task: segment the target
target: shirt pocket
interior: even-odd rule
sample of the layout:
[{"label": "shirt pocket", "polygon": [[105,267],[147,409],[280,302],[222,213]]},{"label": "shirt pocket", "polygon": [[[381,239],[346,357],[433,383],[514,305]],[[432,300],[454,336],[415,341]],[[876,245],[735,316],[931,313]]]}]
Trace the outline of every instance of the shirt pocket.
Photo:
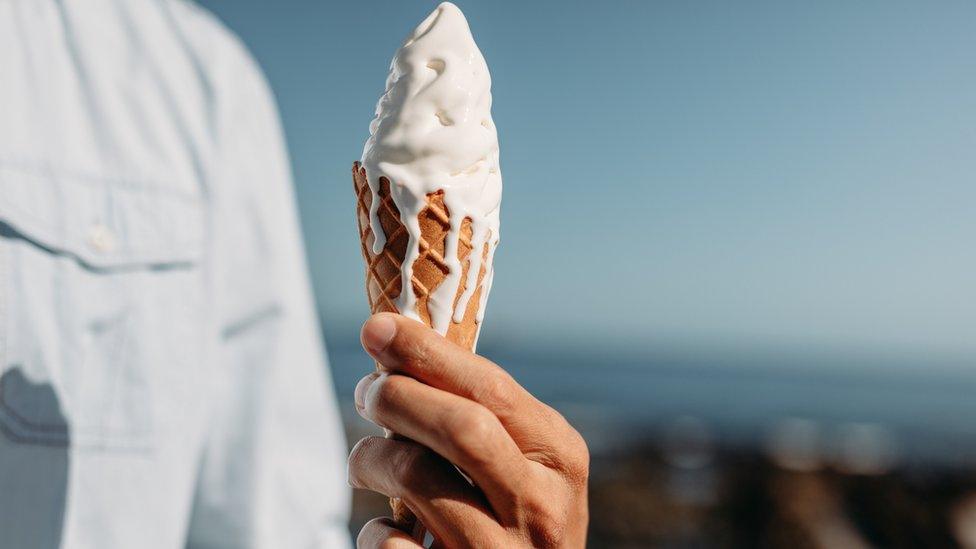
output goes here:
[{"label": "shirt pocket", "polygon": [[26,443],[70,446],[83,449],[147,449],[153,445],[154,433],[168,412],[185,404],[193,368],[199,364],[202,351],[204,283],[200,265],[204,246],[204,209],[202,196],[157,185],[137,185],[123,181],[75,177],[0,166],[0,283],[0,425],[12,439]]}]

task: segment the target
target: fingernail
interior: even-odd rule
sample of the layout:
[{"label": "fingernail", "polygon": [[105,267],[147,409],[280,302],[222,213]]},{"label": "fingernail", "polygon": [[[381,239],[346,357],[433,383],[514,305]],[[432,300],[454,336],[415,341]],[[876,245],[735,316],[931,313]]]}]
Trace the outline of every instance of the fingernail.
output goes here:
[{"label": "fingernail", "polygon": [[375,315],[368,320],[363,327],[362,332],[362,341],[367,350],[373,353],[379,353],[386,349],[396,333],[396,324],[391,315],[385,314]]},{"label": "fingernail", "polygon": [[361,412],[365,411],[365,397],[369,387],[376,380],[379,375],[378,373],[373,373],[358,381],[354,394],[354,399],[357,410]]}]

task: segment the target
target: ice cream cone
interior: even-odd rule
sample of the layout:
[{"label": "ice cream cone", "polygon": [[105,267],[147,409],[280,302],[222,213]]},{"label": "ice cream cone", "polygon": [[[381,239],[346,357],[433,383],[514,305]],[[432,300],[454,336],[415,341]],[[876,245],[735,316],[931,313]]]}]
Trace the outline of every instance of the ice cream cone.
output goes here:
[{"label": "ice cream cone", "polygon": [[[376,195],[381,202],[376,215],[386,237],[384,247],[378,254],[373,251],[374,237],[370,222],[370,207],[374,196],[369,186],[365,169],[356,161],[351,169],[357,198],[357,216],[363,256],[366,263],[366,291],[372,313],[387,312],[404,313],[397,308],[397,299],[402,290],[402,268],[408,245],[408,231],[401,221],[399,211],[390,193],[390,180],[384,176],[379,179],[380,187]],[[450,215],[444,203],[443,191],[427,194],[427,204],[418,217],[421,234],[419,245],[419,255],[413,264],[411,289],[416,297],[416,315],[428,326],[432,325],[428,304],[429,295],[446,279],[450,269],[444,258],[446,239],[450,233]],[[446,338],[468,350],[474,350],[480,324],[477,319],[481,303],[482,281],[486,273],[485,263],[483,259],[476,283],[476,287],[459,322],[451,322],[447,329]],[[461,226],[457,255],[462,269],[461,280],[466,282],[470,265],[468,257],[473,250],[471,220],[465,217]],[[402,526],[411,526],[417,519],[401,500],[395,498],[390,500],[395,521]],[[453,300],[455,307],[465,288],[462,281]],[[487,258],[489,247],[486,242],[483,251],[483,258]]]}]

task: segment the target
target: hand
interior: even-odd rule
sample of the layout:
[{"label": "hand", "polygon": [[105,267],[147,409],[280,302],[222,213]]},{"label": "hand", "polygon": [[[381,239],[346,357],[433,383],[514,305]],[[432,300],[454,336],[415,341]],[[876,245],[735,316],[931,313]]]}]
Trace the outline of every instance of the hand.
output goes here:
[{"label": "hand", "polygon": [[[499,366],[456,345],[420,323],[399,315],[384,313],[373,316],[362,328],[362,344],[381,366],[379,371],[360,380],[355,395],[357,410],[365,418],[411,440],[368,437],[358,442],[348,458],[349,484],[402,499],[436,539],[435,547],[577,548],[584,546],[588,518],[587,503],[588,451],[582,438],[558,412],[535,399]],[[359,548],[414,549],[423,547],[387,519],[375,519],[364,526],[357,539]],[[459,468],[473,481],[473,486],[458,472]]]}]

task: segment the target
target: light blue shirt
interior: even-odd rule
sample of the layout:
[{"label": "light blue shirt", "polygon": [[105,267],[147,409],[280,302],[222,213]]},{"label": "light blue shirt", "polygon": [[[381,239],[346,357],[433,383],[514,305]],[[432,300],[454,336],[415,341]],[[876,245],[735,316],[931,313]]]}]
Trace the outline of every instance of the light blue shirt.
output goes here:
[{"label": "light blue shirt", "polygon": [[285,147],[271,94],[259,70],[240,42],[200,7],[180,0],[0,0],[0,475],[0,548],[13,549],[331,548],[348,546],[344,440],[326,365],[306,269]]}]

